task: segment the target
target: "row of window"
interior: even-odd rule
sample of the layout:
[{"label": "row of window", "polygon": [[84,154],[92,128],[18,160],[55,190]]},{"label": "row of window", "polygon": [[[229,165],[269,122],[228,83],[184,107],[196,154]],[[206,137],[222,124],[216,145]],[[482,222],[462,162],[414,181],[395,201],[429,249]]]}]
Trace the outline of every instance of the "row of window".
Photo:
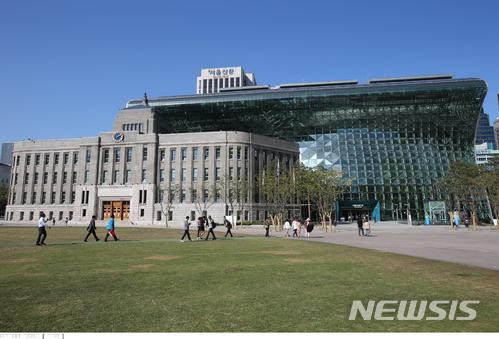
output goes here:
[{"label": "row of window", "polygon": [[227,78],[211,79],[207,79],[199,80],[198,87],[199,87],[198,94],[205,93],[203,94],[217,92],[222,88],[226,88],[241,87],[241,77],[225,77]]},{"label": "row of window", "polygon": [[[39,172],[35,172],[33,178],[33,184],[35,185],[39,183]],[[30,173],[26,173],[25,172],[23,184],[28,185],[30,180]],[[73,170],[72,174],[71,181],[72,184],[76,184],[77,178],[77,172]],[[58,172],[54,172],[52,176],[52,184],[57,184],[58,180]],[[64,171],[63,173],[62,182],[64,184],[68,183],[68,172]],[[48,172],[43,172],[43,176],[42,180],[43,184],[47,184],[48,182]],[[19,174],[18,173],[14,173],[14,177],[13,181],[14,185],[17,185],[18,181]]]},{"label": "row of window", "polygon": [[[56,192],[50,192],[50,200],[47,200],[47,192],[43,191],[41,194],[41,204],[47,204],[45,203],[56,204]],[[33,191],[31,196],[31,200],[32,201],[28,202],[27,192],[23,192],[22,195],[21,204],[36,204],[37,198],[37,191]],[[59,202],[61,204],[69,203],[73,204],[75,201],[75,197],[76,193],[73,191],[70,195],[70,199],[71,200],[67,201],[67,196],[65,191],[60,193]],[[15,204],[16,198],[16,192],[13,192],[11,198],[11,204]]]},{"label": "row of window", "polygon": [[[34,161],[36,167],[41,164],[42,154],[34,154]],[[67,165],[69,162],[69,158],[70,152],[64,152],[62,158],[63,165]],[[60,161],[60,153],[54,153],[53,156],[54,165],[58,165]],[[26,166],[30,166],[32,159],[32,154],[25,154],[25,160]],[[51,156],[51,154],[44,154],[43,161],[44,165],[49,165]],[[72,161],[74,165],[78,163],[78,152],[73,152],[73,156]],[[16,155],[18,156],[14,156],[13,164],[16,166],[19,166],[20,160],[20,155]],[[87,150],[86,158],[88,163],[90,160],[91,150]]]},{"label": "row of window", "polygon": [[[73,218],[73,211],[69,211],[68,215],[65,220],[66,222],[72,220]],[[50,211],[48,215],[48,219],[46,220],[51,220],[55,221],[54,215],[54,211]],[[58,221],[62,221],[64,217],[64,212],[59,210],[58,215]],[[12,211],[7,215],[6,216],[7,220],[13,220],[14,218],[14,212]],[[21,221],[25,219],[25,212],[20,210],[19,215],[19,220],[22,220]],[[28,220],[32,221],[33,219],[34,221],[34,211],[30,211],[29,214]],[[85,210],[82,211],[86,212]]]},{"label": "row of window", "polygon": [[[169,181],[176,181],[176,168],[171,168],[169,172]],[[198,177],[198,168],[192,168],[191,173],[191,181],[197,181]],[[182,167],[181,172],[180,180],[183,182],[187,181],[187,169]],[[203,180],[208,182],[209,178],[209,169],[205,167],[203,170]],[[215,179],[220,181],[221,177],[221,168],[216,166],[215,171]],[[159,181],[164,183],[165,179],[165,170],[160,168],[159,177]],[[231,180],[235,177],[235,167],[229,167],[229,171],[228,175]],[[241,167],[237,167],[236,172],[237,170],[237,178],[241,178],[243,169]],[[248,168],[244,168],[244,176],[248,178]]]},{"label": "row of window", "polygon": [[125,131],[137,131],[142,132],[144,131],[144,127],[143,123],[129,123],[127,124],[122,124],[122,130]]}]

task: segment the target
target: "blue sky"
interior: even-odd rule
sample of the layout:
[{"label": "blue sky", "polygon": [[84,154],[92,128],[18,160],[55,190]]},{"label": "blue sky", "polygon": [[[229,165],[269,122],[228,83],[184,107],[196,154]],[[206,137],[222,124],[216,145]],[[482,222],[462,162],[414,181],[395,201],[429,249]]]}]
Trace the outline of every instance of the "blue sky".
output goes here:
[{"label": "blue sky", "polygon": [[195,76],[201,68],[242,65],[247,71],[255,73],[258,83],[275,85],[286,82],[356,79],[363,83],[374,77],[452,73],[456,77],[480,77],[487,81],[489,90],[484,107],[493,120],[498,114],[499,70],[499,0],[452,1],[311,1],[114,1],[19,1],[0,1],[0,143],[28,138],[39,139],[91,136],[111,129],[114,115],[129,99],[141,97],[146,90],[150,97],[195,93]]}]

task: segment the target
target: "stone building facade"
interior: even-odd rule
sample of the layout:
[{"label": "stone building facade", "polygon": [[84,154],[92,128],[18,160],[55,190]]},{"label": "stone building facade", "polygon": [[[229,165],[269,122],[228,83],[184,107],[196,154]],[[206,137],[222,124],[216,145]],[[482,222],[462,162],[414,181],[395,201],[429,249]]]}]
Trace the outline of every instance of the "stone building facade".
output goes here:
[{"label": "stone building facade", "polygon": [[[169,134],[144,133],[150,127],[145,127],[141,130],[120,130],[116,132],[105,132],[96,137],[60,140],[24,141],[15,143],[8,205],[6,209],[6,221],[14,223],[34,223],[43,210],[49,219],[53,218],[59,223],[68,219],[69,224],[82,224],[88,222],[93,214],[100,220],[107,219],[113,212],[118,223],[127,223],[135,225],[168,224],[180,225],[185,216],[196,217],[208,213],[221,222],[225,215],[235,214],[242,220],[260,220],[264,218],[266,207],[254,192],[254,187],[250,184],[247,191],[248,202],[242,209],[235,207],[233,212],[224,197],[224,181],[252,178],[262,173],[265,164],[269,161],[276,160],[289,167],[299,160],[298,144],[250,133],[233,131]],[[121,127],[127,123],[132,124],[131,120],[114,122]]]}]

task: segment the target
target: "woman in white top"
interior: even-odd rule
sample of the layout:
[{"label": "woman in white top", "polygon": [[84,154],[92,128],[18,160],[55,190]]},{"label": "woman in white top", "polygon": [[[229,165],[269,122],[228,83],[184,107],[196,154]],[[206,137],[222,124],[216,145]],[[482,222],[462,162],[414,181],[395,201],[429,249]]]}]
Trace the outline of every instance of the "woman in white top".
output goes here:
[{"label": "woman in white top", "polygon": [[289,237],[290,237],[290,236],[289,232],[291,228],[291,223],[290,225],[289,219],[286,219],[285,223],[284,224],[284,229],[286,232],[286,236]]},{"label": "woman in white top", "polygon": [[298,231],[300,227],[299,222],[297,219],[294,219],[292,223],[293,231],[293,237],[299,237],[299,235]]},{"label": "woman in white top", "polygon": [[46,228],[47,224],[45,219],[45,215],[43,211],[42,213],[41,211],[40,216],[38,223],[38,237],[36,242],[36,246],[46,245],[45,242],[45,240],[47,236]]}]

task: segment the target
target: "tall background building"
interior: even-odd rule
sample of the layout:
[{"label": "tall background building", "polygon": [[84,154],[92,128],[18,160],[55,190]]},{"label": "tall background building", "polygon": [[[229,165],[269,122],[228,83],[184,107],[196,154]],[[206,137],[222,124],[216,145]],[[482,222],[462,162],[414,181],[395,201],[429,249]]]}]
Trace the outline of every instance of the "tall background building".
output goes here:
[{"label": "tall background building", "polygon": [[489,116],[486,112],[485,114],[482,108],[482,112],[481,110],[476,130],[475,141],[475,145],[480,145],[487,142],[487,147],[493,151],[496,147],[496,142],[494,134],[494,128],[490,125]]},{"label": "tall background building", "polygon": [[196,84],[196,94],[219,93],[222,89],[237,88],[251,86],[256,86],[256,80],[253,73],[246,73],[241,66],[235,67],[213,68],[201,69],[201,75],[197,77]]}]

